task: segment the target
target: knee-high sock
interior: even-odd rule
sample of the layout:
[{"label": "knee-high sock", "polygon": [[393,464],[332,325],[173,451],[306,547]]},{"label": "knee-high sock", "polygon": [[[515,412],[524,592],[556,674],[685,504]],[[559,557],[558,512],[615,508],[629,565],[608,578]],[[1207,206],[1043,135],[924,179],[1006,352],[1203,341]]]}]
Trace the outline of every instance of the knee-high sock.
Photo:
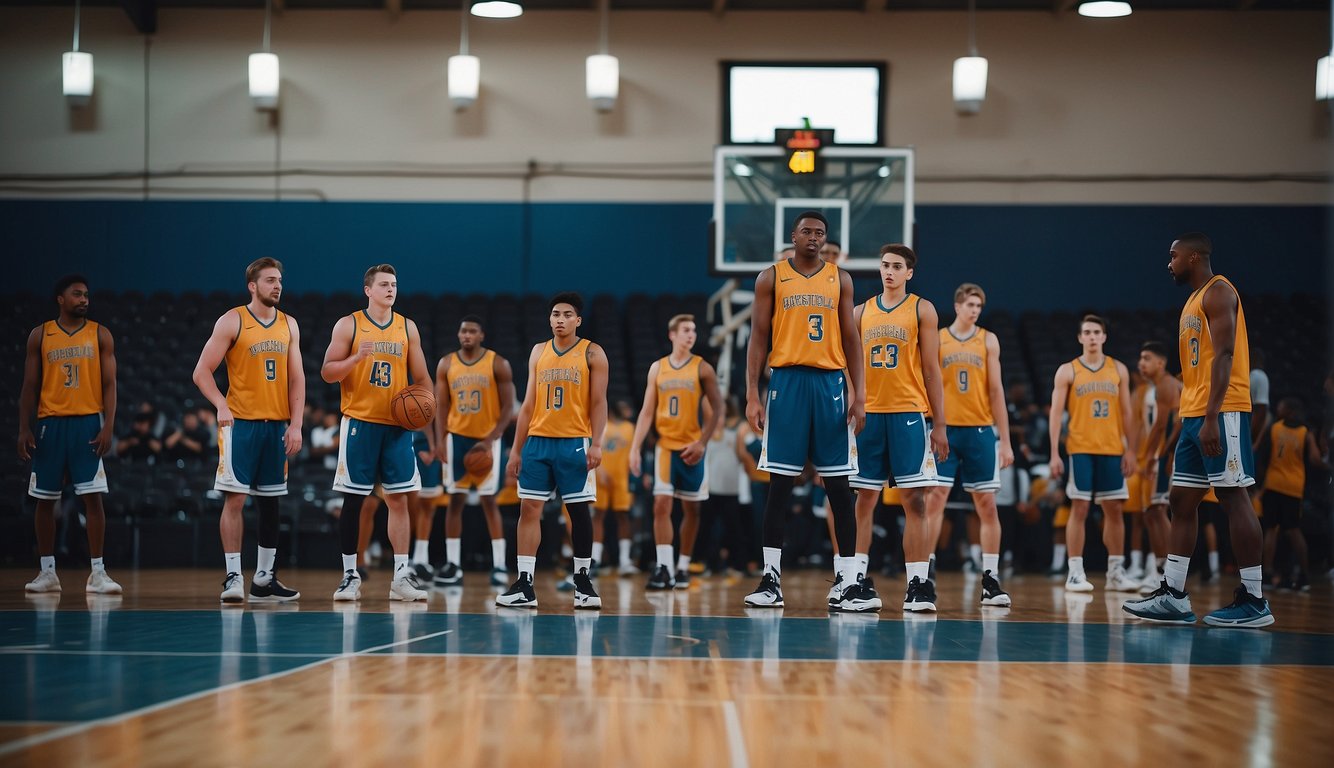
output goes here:
[{"label": "knee-high sock", "polygon": [[795,478],[774,473],[771,477],[763,522],[763,547],[782,548],[785,528]]}]

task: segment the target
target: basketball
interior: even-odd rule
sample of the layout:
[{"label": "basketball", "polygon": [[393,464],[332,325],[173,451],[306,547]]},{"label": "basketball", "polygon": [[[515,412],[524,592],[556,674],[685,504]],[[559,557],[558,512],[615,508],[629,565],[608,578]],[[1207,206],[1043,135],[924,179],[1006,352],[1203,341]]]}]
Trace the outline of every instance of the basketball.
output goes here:
[{"label": "basketball", "polygon": [[470,476],[485,476],[491,468],[493,463],[491,452],[482,443],[478,443],[466,452],[463,460],[464,466]]},{"label": "basketball", "polygon": [[405,429],[412,430],[419,430],[430,424],[435,417],[435,397],[429,386],[422,384],[413,384],[396,393],[391,401],[391,413],[397,424]]}]

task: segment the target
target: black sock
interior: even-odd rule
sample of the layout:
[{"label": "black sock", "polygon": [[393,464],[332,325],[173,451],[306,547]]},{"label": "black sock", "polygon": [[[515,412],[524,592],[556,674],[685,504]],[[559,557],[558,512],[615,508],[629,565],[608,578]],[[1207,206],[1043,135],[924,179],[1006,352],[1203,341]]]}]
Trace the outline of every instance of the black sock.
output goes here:
[{"label": "black sock", "polygon": [[764,511],[762,541],[764,547],[779,548],[783,546],[785,528],[795,481],[794,477],[775,473],[771,475],[766,506]]},{"label": "black sock", "polygon": [[279,541],[279,498],[260,496],[255,498],[259,513],[258,542],[260,547],[268,549],[277,549]]},{"label": "black sock", "polygon": [[844,476],[824,477],[824,485],[829,502],[831,513],[834,517],[835,534],[839,545],[839,552],[847,558],[856,555],[857,523],[854,503],[848,477]]},{"label": "black sock", "polygon": [[588,502],[575,502],[566,504],[571,524],[570,534],[574,557],[579,558],[591,558],[591,553],[593,541],[593,526]]},{"label": "black sock", "polygon": [[357,555],[361,509],[366,496],[344,492],[343,497],[343,506],[340,515],[340,542],[342,555]]}]

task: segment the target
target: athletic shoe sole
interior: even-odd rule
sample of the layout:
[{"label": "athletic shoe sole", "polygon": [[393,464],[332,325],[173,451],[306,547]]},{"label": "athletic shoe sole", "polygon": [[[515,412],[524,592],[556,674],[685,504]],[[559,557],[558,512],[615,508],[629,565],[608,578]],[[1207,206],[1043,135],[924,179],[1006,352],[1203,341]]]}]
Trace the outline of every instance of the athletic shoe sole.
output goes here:
[{"label": "athletic shoe sole", "polygon": [[1144,615],[1136,612],[1128,607],[1123,606],[1123,611],[1129,615],[1147,622],[1162,624],[1191,625],[1195,624],[1197,620],[1196,616],[1192,613],[1178,618],[1164,618],[1153,616]]},{"label": "athletic shoe sole", "polygon": [[1010,607],[1012,603],[1010,596],[1007,594],[986,598],[981,599],[981,605],[988,606]]},{"label": "athletic shoe sole", "polygon": [[1206,615],[1204,619],[1204,623],[1210,626],[1225,628],[1257,628],[1271,625],[1275,622],[1272,614],[1266,614],[1241,621],[1229,621],[1215,618],[1210,615]]}]

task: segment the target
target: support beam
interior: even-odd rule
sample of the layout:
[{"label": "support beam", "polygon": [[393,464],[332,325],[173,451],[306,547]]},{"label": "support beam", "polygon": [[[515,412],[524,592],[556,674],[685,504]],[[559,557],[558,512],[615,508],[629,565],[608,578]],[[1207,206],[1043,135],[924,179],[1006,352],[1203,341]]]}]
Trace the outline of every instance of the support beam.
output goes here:
[{"label": "support beam", "polygon": [[149,35],[156,33],[158,0],[121,0],[121,5],[127,14],[135,28],[140,34]]}]

